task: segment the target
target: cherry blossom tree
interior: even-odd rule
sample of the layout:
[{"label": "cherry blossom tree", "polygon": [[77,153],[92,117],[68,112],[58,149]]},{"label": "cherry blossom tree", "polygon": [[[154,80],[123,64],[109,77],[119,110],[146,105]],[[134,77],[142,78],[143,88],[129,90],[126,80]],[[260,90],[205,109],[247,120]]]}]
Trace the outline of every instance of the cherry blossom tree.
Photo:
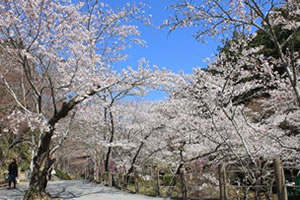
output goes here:
[{"label": "cherry blossom tree", "polygon": [[[298,165],[299,145],[299,135],[297,121],[299,102],[299,76],[298,53],[292,44],[299,32],[299,19],[298,15],[299,5],[298,1],[231,1],[229,5],[222,1],[208,1],[204,2],[184,1],[178,1],[170,7],[176,12],[164,24],[170,27],[171,32],[180,27],[187,27],[194,26],[200,29],[195,35],[197,39],[203,41],[206,36],[227,38],[238,32],[243,36],[235,38],[229,42],[226,51],[220,52],[209,66],[207,71],[199,70],[195,72],[191,85],[179,91],[174,97],[180,101],[187,100],[183,105],[193,105],[192,109],[187,109],[185,113],[198,111],[191,120],[187,120],[182,132],[187,134],[192,126],[198,135],[203,132],[206,132],[200,136],[212,140],[215,146],[220,145],[214,161],[222,160],[239,166],[246,175],[247,179],[253,186],[266,180],[271,186],[270,171],[265,163],[262,167],[262,162],[268,163],[273,156],[281,156],[286,165],[292,162],[293,166]],[[260,54],[262,47],[250,48],[252,40],[252,34],[256,29],[265,33],[271,40],[276,48],[279,56],[275,57],[268,57]],[[288,31],[289,35],[286,39],[279,38],[278,26]],[[279,74],[277,69],[283,69],[284,73]],[[270,193],[270,188],[266,188],[265,192]],[[207,125],[205,128],[197,124]],[[195,122],[197,118],[201,122]]]},{"label": "cherry blossom tree", "polygon": [[[96,94],[120,83],[131,84],[130,74],[120,76],[115,72],[110,71],[110,63],[124,60],[126,56],[119,52],[127,47],[128,41],[144,45],[137,37],[139,32],[136,26],[128,25],[128,21],[132,19],[142,20],[146,19],[141,11],[142,7],[137,4],[133,6],[127,4],[124,8],[114,11],[105,4],[96,0],[83,2],[57,1],[30,1],[15,0],[11,1],[1,1],[0,6],[0,31],[1,47],[9,56],[8,58],[21,64],[14,69],[23,73],[30,88],[30,93],[36,102],[34,107],[27,107],[10,85],[5,84],[22,112],[13,117],[25,119],[32,129],[37,129],[42,133],[39,142],[33,161],[34,165],[30,182],[30,187],[23,199],[33,199],[37,196],[43,196],[47,182],[46,177],[49,169],[55,160],[49,158],[51,140],[57,124],[73,110],[76,105]],[[5,73],[1,72],[1,81],[8,83]]]},{"label": "cherry blossom tree", "polygon": [[250,38],[241,38],[232,42],[228,50],[220,53],[209,66],[207,70],[197,69],[182,88],[174,91],[169,101],[171,106],[167,107],[167,112],[170,117],[169,125],[173,129],[172,140],[175,145],[177,140],[179,167],[191,160],[211,155],[211,163],[225,162],[240,169],[245,175],[244,183],[249,184],[257,190],[258,184],[266,186],[261,190],[270,196],[271,188],[267,186],[273,183],[269,164],[274,156],[281,156],[286,164],[299,165],[299,136],[296,124],[299,109],[294,97],[295,93],[287,77],[283,77],[273,69],[275,63],[256,53],[262,48],[249,48]]},{"label": "cherry blossom tree", "polygon": [[[151,88],[163,90],[167,91],[173,89],[180,80],[179,76],[173,73],[163,70],[157,70],[153,73],[145,73],[149,63],[143,59],[139,61],[139,67],[143,73],[130,76],[136,78],[131,85],[116,85],[98,95],[89,102],[82,105],[81,114],[78,115],[78,121],[84,129],[85,134],[79,135],[81,141],[84,141],[90,155],[97,167],[96,171],[111,171],[110,163],[115,163],[115,166],[122,167],[128,175],[137,167],[143,165],[144,161],[154,156],[155,152],[158,152],[161,147],[158,144],[164,140],[157,141],[157,136],[164,126],[160,121],[162,121],[159,112],[157,116],[155,112],[159,106],[153,103],[147,102],[143,103],[127,101],[123,99],[144,96]],[[157,148],[149,147],[155,140]],[[127,74],[133,69],[126,70],[124,69],[122,73]]]},{"label": "cherry blossom tree", "polygon": [[[0,166],[4,166],[5,160],[9,158],[9,152],[16,147],[21,145],[25,143],[31,143],[30,135],[26,126],[23,126],[19,131],[10,129],[9,121],[12,121],[7,118],[16,107],[18,107],[18,103],[14,99],[14,94],[20,97],[20,101],[27,107],[33,107],[34,103],[33,99],[29,91],[30,86],[26,80],[25,75],[21,72],[23,71],[15,70],[21,66],[16,60],[9,59],[10,55],[1,48],[0,47],[1,72],[6,78],[5,80],[3,79],[0,80],[0,91],[1,95],[0,106],[1,104],[0,113],[0,120],[1,144],[0,153],[1,155]],[[14,132],[18,132],[18,134],[13,134]],[[9,43],[6,40],[5,44]]]},{"label": "cherry blossom tree", "polygon": [[[87,114],[90,109],[94,110],[94,115],[81,120],[86,134],[77,136],[85,143],[89,153],[95,163],[99,162],[100,171],[109,171],[113,172],[117,167],[129,175],[134,169],[142,167],[144,162],[154,156],[155,152],[159,151],[159,143],[163,142],[160,132],[165,127],[161,123],[160,117],[156,114],[156,103],[144,102],[123,101],[121,102],[116,102],[110,109],[111,113],[114,117],[113,123],[107,123],[107,119],[103,119],[103,114],[105,114],[105,109],[102,108],[103,104],[88,105],[83,112]],[[110,129],[113,124],[114,133],[112,134]],[[115,167],[116,168],[112,169],[110,163],[114,163]],[[89,123],[88,127],[84,126]],[[103,158],[102,162],[99,158]]]},{"label": "cherry blossom tree", "polygon": [[[277,50],[279,56],[278,65],[285,70],[298,104],[300,104],[299,75],[299,71],[297,68],[297,52],[293,52],[293,41],[299,33],[299,2],[295,0],[281,1],[273,1],[267,0],[263,1],[249,0],[238,0],[230,1],[229,5],[227,1],[221,1],[217,0],[196,2],[191,0],[180,0],[170,6],[175,12],[175,14],[165,21],[165,25],[170,26],[170,32],[180,27],[189,27],[193,26],[199,28],[199,31],[194,35],[198,40],[203,41],[205,36],[224,39],[232,36],[233,32],[237,31],[246,34],[252,33],[256,30],[260,30],[269,36]],[[284,40],[280,40],[278,30],[276,33],[275,29],[279,24],[282,29],[290,31],[289,36]],[[287,54],[285,50],[288,47],[290,49]]]}]

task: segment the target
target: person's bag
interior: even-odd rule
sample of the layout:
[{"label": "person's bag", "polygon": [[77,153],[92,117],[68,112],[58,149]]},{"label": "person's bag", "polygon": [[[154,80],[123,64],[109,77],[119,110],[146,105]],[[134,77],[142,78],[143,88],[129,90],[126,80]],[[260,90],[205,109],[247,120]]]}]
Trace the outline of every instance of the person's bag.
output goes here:
[{"label": "person's bag", "polygon": [[19,178],[17,176],[16,178],[16,183],[19,184],[20,182]]}]

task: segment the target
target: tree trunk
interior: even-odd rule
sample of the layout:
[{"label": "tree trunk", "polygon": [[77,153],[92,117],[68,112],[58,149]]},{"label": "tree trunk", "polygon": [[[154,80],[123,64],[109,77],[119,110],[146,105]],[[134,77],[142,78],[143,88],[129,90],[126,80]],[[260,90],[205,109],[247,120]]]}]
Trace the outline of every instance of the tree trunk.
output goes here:
[{"label": "tree trunk", "polygon": [[135,192],[138,193],[139,193],[139,177],[138,172],[136,169],[134,173],[135,185]]},{"label": "tree trunk", "polygon": [[[114,140],[115,129],[113,128],[115,128],[114,125],[114,120],[112,112],[109,109],[110,123],[110,134],[111,134],[109,142],[111,144]],[[109,146],[106,156],[105,163],[105,171],[107,172],[109,171],[109,167],[110,157],[112,152],[112,148],[113,147]]]},{"label": "tree trunk", "polygon": [[40,147],[39,145],[38,151],[33,160],[33,169],[31,175],[30,181],[29,188],[26,192],[24,198],[24,200],[45,199],[50,199],[49,195],[45,192],[48,180],[47,180],[50,167],[51,167],[55,160],[51,160],[49,157],[51,138],[53,134],[54,129],[49,130],[51,131],[45,133],[42,137]]},{"label": "tree trunk", "polygon": [[38,148],[37,153],[33,160],[33,168],[30,181],[29,188],[26,192],[24,196],[24,200],[46,199],[50,199],[49,195],[46,194],[45,189],[47,185],[47,181],[48,175],[49,170],[54,161],[49,159],[50,151],[51,140],[54,132],[56,123],[58,123],[61,119],[65,118],[74,107],[89,97],[92,96],[98,92],[105,89],[98,86],[94,89],[88,90],[85,95],[81,96],[75,96],[67,102],[63,102],[63,103],[59,111],[55,110],[54,115],[49,119],[48,123],[50,130],[42,135],[41,138],[40,144]]},{"label": "tree trunk", "polygon": [[160,192],[159,177],[159,170],[155,165],[152,170],[153,170],[153,175],[154,173],[153,178],[153,184],[155,185],[153,185],[155,196],[160,196]]},{"label": "tree trunk", "polygon": [[94,180],[97,180],[95,181],[99,183],[101,182],[100,179],[100,149],[99,151],[97,146],[96,148],[96,152],[95,163],[95,169]]},{"label": "tree trunk", "polygon": [[110,154],[111,156],[112,147],[108,147],[108,150],[106,155],[105,164],[105,171],[108,172],[109,170]]},{"label": "tree trunk", "polygon": [[129,169],[127,173],[128,176],[133,172],[135,168],[135,164],[140,153],[144,145],[144,141],[143,143],[142,141],[138,149],[133,158],[131,163],[131,167]]},{"label": "tree trunk", "polygon": [[175,187],[176,183],[176,176],[180,174],[180,171],[183,166],[184,166],[183,163],[180,163],[176,171],[171,180],[168,191],[167,192],[167,198],[170,198],[172,196],[173,188]]},{"label": "tree trunk", "polygon": [[180,173],[181,186],[182,198],[183,200],[187,199],[187,187],[185,177],[185,169],[183,168],[181,168]]}]

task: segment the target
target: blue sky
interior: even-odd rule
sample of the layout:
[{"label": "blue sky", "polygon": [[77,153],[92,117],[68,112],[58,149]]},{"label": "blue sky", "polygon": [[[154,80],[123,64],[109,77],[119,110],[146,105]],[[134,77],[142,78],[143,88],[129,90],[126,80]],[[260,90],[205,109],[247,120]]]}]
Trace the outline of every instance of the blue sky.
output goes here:
[{"label": "blue sky", "polygon": [[[205,58],[210,57],[216,53],[219,42],[210,39],[207,44],[203,44],[196,41],[192,35],[198,30],[194,28],[187,28],[179,29],[169,35],[169,28],[159,29],[144,26],[139,23],[141,32],[141,38],[147,42],[147,47],[134,46],[126,51],[128,55],[128,60],[117,65],[120,66],[129,66],[135,67],[139,58],[145,57],[150,63],[150,65],[156,65],[160,68],[164,67],[169,70],[176,72],[192,73],[192,69],[196,67],[206,67],[207,64],[202,62]],[[176,0],[140,0],[151,7],[145,12],[152,15],[152,22],[157,26],[161,25],[164,20],[173,12],[165,8]],[[104,0],[104,2],[114,7],[119,7],[128,2],[134,2],[134,0]]]}]

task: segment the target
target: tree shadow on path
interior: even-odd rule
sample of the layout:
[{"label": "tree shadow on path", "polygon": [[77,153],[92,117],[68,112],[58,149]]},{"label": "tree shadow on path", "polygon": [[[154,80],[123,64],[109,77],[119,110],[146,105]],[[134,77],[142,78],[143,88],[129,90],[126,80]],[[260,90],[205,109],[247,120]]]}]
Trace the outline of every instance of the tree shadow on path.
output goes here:
[{"label": "tree shadow on path", "polygon": [[63,200],[72,199],[80,199],[84,200],[93,199],[118,200],[148,200],[152,199],[163,200],[162,198],[158,198],[150,197],[134,194],[129,193],[113,188],[85,181],[58,181],[49,184],[47,191],[51,194],[52,198],[63,199]]},{"label": "tree shadow on path", "polygon": [[[92,183],[85,181],[76,180],[72,181],[57,181],[49,182],[48,186],[46,191],[50,194],[53,199],[66,200],[74,199],[79,200],[164,200],[164,198],[153,197],[145,196],[138,194],[134,194],[116,189],[116,188],[107,187],[99,184]],[[0,188],[0,200],[22,200],[26,190],[28,189],[28,183],[18,185],[16,189],[7,190],[6,188]],[[179,198],[175,200],[180,200]]]}]

